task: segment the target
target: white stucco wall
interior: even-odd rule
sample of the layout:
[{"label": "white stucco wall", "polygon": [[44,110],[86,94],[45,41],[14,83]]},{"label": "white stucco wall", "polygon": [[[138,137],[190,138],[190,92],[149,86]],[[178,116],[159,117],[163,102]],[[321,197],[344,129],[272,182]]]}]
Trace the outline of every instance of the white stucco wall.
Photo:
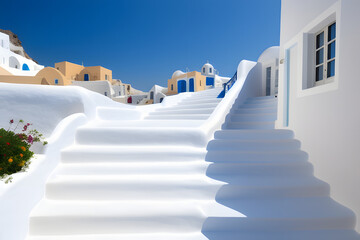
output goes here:
[{"label": "white stucco wall", "polygon": [[[302,149],[309,153],[309,160],[314,166],[315,175],[331,185],[331,196],[342,204],[354,211],[357,216],[356,230],[360,232],[360,192],[359,188],[360,176],[360,128],[359,124],[360,112],[358,105],[360,98],[359,92],[360,86],[357,70],[360,65],[360,59],[357,55],[360,51],[360,28],[356,27],[360,20],[360,1],[356,0],[301,0],[282,0],[282,6],[280,58],[286,61],[280,65],[279,74],[279,107],[277,127],[285,129],[287,114],[286,115],[287,93],[289,98],[289,127],[295,131],[296,138],[302,141]],[[307,63],[311,60],[307,54],[308,48],[305,39],[307,33],[325,21],[332,14],[336,20],[336,55],[335,78],[332,83],[306,89],[303,89],[303,82],[308,80],[307,70]],[[287,91],[287,79],[289,79],[289,91]]]},{"label": "white stucco wall", "polygon": [[[14,75],[23,76],[34,76],[45,66],[39,65],[33,61],[13,52],[10,50],[11,46],[15,47],[10,43],[8,34],[0,33],[0,66],[9,72]],[[26,71],[22,70],[22,68],[23,64],[27,64],[30,70]],[[15,66],[16,64],[19,68],[14,68]]]},{"label": "white stucco wall", "polygon": [[270,93],[270,95],[274,95],[277,94],[276,79],[278,73],[279,63],[279,59],[280,47],[278,46],[273,46],[268,48],[260,55],[260,56],[257,61],[260,65],[262,70],[261,69],[262,89],[262,95],[266,95],[266,70],[269,66],[271,68]]},{"label": "white stucco wall", "polygon": [[98,80],[100,81],[72,81],[72,85],[76,86],[80,86],[97,93],[101,94],[110,98],[115,94],[114,90],[112,88],[111,84],[107,81],[102,81]]}]

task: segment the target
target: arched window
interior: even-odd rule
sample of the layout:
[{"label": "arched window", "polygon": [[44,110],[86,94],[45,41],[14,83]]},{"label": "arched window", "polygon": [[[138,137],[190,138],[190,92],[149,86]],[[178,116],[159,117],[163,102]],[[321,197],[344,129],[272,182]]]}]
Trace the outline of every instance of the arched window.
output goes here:
[{"label": "arched window", "polygon": [[58,85],[58,79],[55,79],[54,81],[55,85]]},{"label": "arched window", "polygon": [[88,74],[84,74],[84,81],[89,81],[89,75]]},{"label": "arched window", "polygon": [[9,67],[13,68],[20,69],[20,63],[14,56],[10,56],[9,61]]},{"label": "arched window", "polygon": [[209,73],[212,73],[212,68],[209,68]]}]

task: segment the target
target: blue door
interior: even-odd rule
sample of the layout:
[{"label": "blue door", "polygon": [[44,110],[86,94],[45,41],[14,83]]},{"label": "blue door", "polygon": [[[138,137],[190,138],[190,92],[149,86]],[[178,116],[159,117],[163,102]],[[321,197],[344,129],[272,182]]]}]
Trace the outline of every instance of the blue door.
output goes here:
[{"label": "blue door", "polygon": [[89,81],[89,75],[88,74],[84,74],[84,81]]},{"label": "blue door", "polygon": [[190,79],[189,80],[189,92],[194,92],[194,79],[192,78]]},{"label": "blue door", "polygon": [[186,81],[184,80],[179,80],[178,83],[178,93],[186,92]]},{"label": "blue door", "polygon": [[214,86],[214,78],[210,77],[206,77],[206,85],[209,86]]}]

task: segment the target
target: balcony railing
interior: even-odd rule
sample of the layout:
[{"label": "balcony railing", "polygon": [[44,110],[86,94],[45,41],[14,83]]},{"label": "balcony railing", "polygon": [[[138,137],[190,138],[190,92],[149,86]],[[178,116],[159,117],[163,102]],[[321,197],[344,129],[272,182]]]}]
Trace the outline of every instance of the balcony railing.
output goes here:
[{"label": "balcony railing", "polygon": [[234,84],[236,82],[237,78],[237,72],[235,72],[234,76],[227,82],[223,84],[223,88],[224,88],[222,92],[219,94],[217,98],[223,98],[225,95],[230,89]]}]

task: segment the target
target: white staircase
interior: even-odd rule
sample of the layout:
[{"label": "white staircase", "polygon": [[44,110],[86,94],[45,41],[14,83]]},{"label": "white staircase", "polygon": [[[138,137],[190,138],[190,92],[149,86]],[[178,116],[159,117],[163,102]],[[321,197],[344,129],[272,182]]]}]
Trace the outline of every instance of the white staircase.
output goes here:
[{"label": "white staircase", "polygon": [[211,240],[231,240],[235,239],[258,240],[272,239],[297,240],[310,239],[317,240],[360,239],[359,235],[353,230],[355,223],[355,217],[353,213],[330,198],[328,185],[314,177],[312,166],[307,160],[308,155],[300,150],[300,142],[293,138],[293,132],[289,130],[274,129],[274,123],[276,116],[277,99],[273,97],[260,97],[247,100],[244,104],[237,108],[232,109],[222,130],[215,132],[214,140],[210,141],[207,147],[206,161],[211,162],[207,170],[207,176],[227,183],[219,189],[216,195],[216,201],[247,216],[245,217],[209,217],[203,225],[202,232]]},{"label": "white staircase", "polygon": [[223,130],[215,132],[215,139],[208,144],[197,129],[210,115],[220,100],[215,97],[220,93],[218,89],[195,93],[174,107],[163,108],[149,114],[143,121],[118,121],[114,119],[101,119],[101,112],[117,110],[109,108],[98,110],[100,119],[78,129],[76,137],[76,144],[62,151],[62,161],[46,185],[46,196],[31,213],[28,240],[167,240],[294,239],[360,239],[354,229],[354,214],[329,198],[329,188],[327,184],[313,177],[311,164],[307,162],[307,154],[300,150],[300,141],[294,140],[292,131],[273,129],[276,116],[276,99],[266,97],[251,99],[239,108],[231,110]]}]

